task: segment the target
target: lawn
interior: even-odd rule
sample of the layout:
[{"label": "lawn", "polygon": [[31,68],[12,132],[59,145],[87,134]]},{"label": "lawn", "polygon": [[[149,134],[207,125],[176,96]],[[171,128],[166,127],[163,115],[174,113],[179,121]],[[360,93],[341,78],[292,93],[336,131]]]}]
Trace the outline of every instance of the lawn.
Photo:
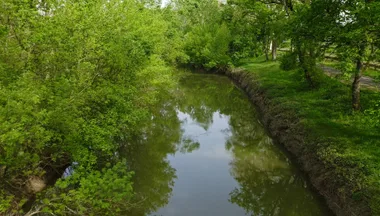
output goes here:
[{"label": "lawn", "polygon": [[380,93],[368,90],[363,90],[361,95],[363,111],[355,113],[351,109],[351,94],[349,85],[340,82],[325,75],[321,75],[318,88],[314,89],[309,89],[303,79],[302,74],[296,70],[292,71],[282,71],[279,67],[279,62],[265,62],[263,58],[255,58],[241,63],[240,67],[254,74],[255,78],[272,103],[279,104],[286,110],[290,110],[300,119],[302,124],[309,133],[305,145],[318,145],[311,147],[316,149],[317,153],[323,161],[330,164],[334,167],[335,171],[340,173],[345,179],[349,179],[358,184],[356,191],[352,191],[353,196],[357,196],[358,199],[368,199],[375,216],[380,213],[380,128],[370,122],[374,120],[366,115],[367,111],[374,108],[375,104],[380,101]]}]

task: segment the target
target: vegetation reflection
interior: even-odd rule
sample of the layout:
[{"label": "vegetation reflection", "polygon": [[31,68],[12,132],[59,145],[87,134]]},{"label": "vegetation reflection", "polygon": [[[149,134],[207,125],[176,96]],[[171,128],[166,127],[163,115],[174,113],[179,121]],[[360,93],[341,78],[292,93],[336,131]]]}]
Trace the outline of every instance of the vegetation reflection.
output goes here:
[{"label": "vegetation reflection", "polygon": [[[204,75],[194,74],[182,77],[180,81],[182,92],[187,97],[179,102],[179,110],[190,115],[193,120],[206,130],[212,125],[213,115],[216,112],[229,117],[229,129],[225,131],[227,138],[225,145],[226,149],[232,153],[233,158],[231,162],[231,174],[240,185],[230,193],[230,202],[234,203],[245,209],[247,214],[254,215],[301,215],[304,209],[308,209],[311,215],[321,215],[322,213],[312,195],[308,190],[305,190],[306,184],[300,175],[295,174],[296,171],[287,158],[277,147],[273,145],[272,141],[266,134],[255,113],[252,105],[247,99],[243,92],[238,89],[227,80],[222,77],[216,79],[215,75]],[[203,77],[198,79],[197,76]]]},{"label": "vegetation reflection", "polygon": [[152,111],[151,121],[145,122],[142,126],[142,133],[134,137],[134,142],[121,151],[128,160],[129,168],[134,171],[134,175],[132,179],[133,183],[135,196],[132,208],[128,211],[128,215],[137,216],[150,214],[168,203],[176,177],[175,169],[171,167],[170,163],[167,159],[167,154],[174,154],[178,151],[188,153],[199,148],[199,143],[195,142],[189,137],[184,136],[180,121],[177,116],[177,95],[172,91],[161,95],[159,106],[152,107]]},{"label": "vegetation reflection", "polygon": [[[254,215],[302,215],[305,213],[300,209],[309,209],[308,215],[322,215],[311,194],[308,190],[305,190],[306,184],[300,175],[296,175],[294,169],[284,154],[277,147],[273,145],[272,140],[265,133],[264,129],[256,119],[252,112],[242,111],[231,114],[230,123],[230,136],[226,143],[226,148],[231,151],[233,155],[233,159],[231,163],[231,173],[239,184],[239,187],[234,189],[230,194],[230,202],[234,203],[245,209],[247,214]],[[242,107],[248,107],[247,101],[241,101]]]}]

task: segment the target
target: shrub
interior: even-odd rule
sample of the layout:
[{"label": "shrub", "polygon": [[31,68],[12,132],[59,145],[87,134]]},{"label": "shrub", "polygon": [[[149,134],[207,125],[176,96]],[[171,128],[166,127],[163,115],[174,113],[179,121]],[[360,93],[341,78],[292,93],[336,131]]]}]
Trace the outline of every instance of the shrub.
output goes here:
[{"label": "shrub", "polygon": [[297,57],[296,53],[288,52],[290,53],[287,53],[280,58],[280,68],[283,70],[287,71],[295,69],[297,66]]}]

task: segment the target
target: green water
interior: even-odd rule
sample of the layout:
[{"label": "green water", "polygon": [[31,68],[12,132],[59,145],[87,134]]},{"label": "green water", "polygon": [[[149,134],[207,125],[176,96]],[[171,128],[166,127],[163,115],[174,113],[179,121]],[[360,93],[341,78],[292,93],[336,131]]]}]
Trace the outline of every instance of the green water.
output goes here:
[{"label": "green water", "polygon": [[277,215],[282,216],[299,215],[306,216],[329,215],[325,207],[310,189],[302,176],[279,147],[275,146],[259,122],[254,108],[244,93],[224,76],[184,73],[175,87],[162,98],[161,105],[153,108],[154,114],[151,121],[144,125],[144,133],[136,137],[139,142],[128,147],[125,153],[130,159],[129,164],[135,173],[134,184],[136,205],[128,215],[198,216]]}]

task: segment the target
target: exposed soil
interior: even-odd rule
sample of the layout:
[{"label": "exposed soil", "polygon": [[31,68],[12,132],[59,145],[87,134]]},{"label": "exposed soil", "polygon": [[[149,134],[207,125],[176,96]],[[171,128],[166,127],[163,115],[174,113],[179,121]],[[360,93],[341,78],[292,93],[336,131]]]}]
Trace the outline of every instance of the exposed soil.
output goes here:
[{"label": "exposed soil", "polygon": [[276,142],[286,148],[296,159],[301,169],[305,172],[313,186],[325,200],[330,209],[338,216],[364,216],[371,215],[371,210],[368,203],[364,200],[354,200],[349,192],[351,191],[349,181],[344,186],[338,180],[340,177],[335,174],[328,162],[322,161],[318,157],[315,147],[317,143],[313,144],[306,140],[308,136],[307,132],[298,118],[288,110],[283,109],[280,104],[271,103],[265,92],[256,81],[253,74],[240,69],[228,70],[223,73],[236,82],[238,86],[246,92],[250,99],[256,106],[261,115],[260,116],[262,122]]}]

